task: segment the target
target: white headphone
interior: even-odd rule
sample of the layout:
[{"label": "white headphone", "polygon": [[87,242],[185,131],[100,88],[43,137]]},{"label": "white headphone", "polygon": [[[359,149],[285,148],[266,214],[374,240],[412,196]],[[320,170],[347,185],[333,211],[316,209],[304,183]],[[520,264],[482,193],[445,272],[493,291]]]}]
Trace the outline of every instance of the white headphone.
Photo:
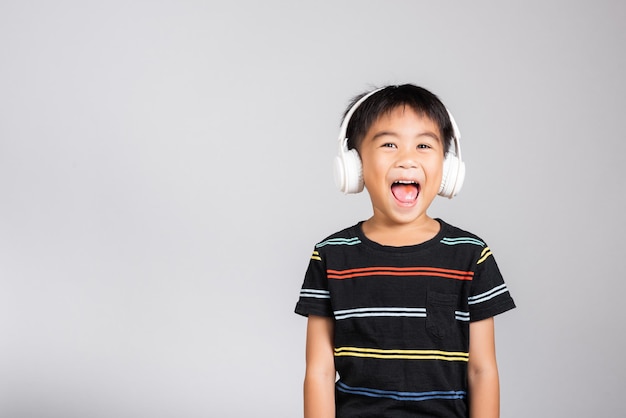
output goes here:
[{"label": "white headphone", "polygon": [[[347,127],[352,116],[359,106],[370,97],[384,88],[379,88],[368,93],[358,100],[347,112],[341,126],[339,136],[339,151],[334,161],[334,179],[339,190],[346,194],[362,192],[364,186],[361,161],[357,149],[348,149]],[[442,180],[438,194],[444,197],[452,198],[459,192],[463,184],[465,176],[465,165],[461,158],[460,139],[460,133],[452,114],[447,111],[453,128],[453,139],[454,149],[447,152],[444,159]]]}]

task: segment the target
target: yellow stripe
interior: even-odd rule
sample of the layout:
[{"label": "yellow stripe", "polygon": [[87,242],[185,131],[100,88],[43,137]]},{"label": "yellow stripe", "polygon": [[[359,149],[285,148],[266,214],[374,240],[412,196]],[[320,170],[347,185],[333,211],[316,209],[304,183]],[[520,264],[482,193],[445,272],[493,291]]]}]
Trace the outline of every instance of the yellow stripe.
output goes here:
[{"label": "yellow stripe", "polygon": [[482,252],[481,254],[481,258],[478,260],[477,264],[479,264],[485,261],[492,253],[489,248],[490,247],[486,247]]},{"label": "yellow stripe", "polygon": [[334,351],[353,351],[375,353],[382,353],[405,354],[435,354],[454,355],[461,356],[459,355],[469,356],[469,354],[464,352],[452,352],[437,350],[413,350],[391,349],[362,348],[358,347],[337,347]]},{"label": "yellow stripe", "polygon": [[468,362],[468,358],[460,357],[452,357],[438,356],[430,355],[432,356],[420,355],[381,355],[365,353],[336,353],[335,356],[338,357],[342,356],[361,357],[366,358],[389,359],[397,359],[420,360],[436,360],[453,361],[457,361]]},{"label": "yellow stripe", "polygon": [[469,354],[464,352],[449,352],[437,350],[389,350],[353,347],[340,347],[335,349],[335,356],[346,356],[363,357],[387,359],[431,359],[453,361],[468,361],[469,357]]},{"label": "yellow stripe", "polygon": [[321,257],[317,256],[312,256],[311,259],[319,261],[321,261]]}]

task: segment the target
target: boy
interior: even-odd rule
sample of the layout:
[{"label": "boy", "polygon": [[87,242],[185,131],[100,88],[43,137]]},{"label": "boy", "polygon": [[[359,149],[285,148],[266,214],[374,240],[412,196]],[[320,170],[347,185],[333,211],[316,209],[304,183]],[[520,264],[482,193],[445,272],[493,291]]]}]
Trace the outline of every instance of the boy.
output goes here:
[{"label": "boy", "polygon": [[315,246],[295,311],[308,317],[304,393],[304,418],[323,417],[469,417],[499,417],[499,384],[495,353],[493,316],[515,307],[490,250],[480,238],[428,215],[427,210],[437,194],[451,197],[458,192],[464,176],[464,167],[460,157],[459,135],[453,120],[440,100],[427,90],[413,85],[387,86],[366,94],[355,100],[346,113],[340,135],[340,154],[336,162],[336,179],[341,190],[347,193],[359,192],[365,185],[373,207],[373,217],[330,236]]}]

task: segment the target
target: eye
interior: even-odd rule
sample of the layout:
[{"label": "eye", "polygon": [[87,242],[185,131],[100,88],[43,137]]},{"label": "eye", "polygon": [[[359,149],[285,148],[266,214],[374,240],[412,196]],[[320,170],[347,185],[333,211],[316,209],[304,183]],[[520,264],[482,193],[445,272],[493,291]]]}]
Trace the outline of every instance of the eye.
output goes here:
[{"label": "eye", "polygon": [[422,143],[424,144],[421,144],[417,145],[417,148],[420,149],[426,149],[433,148],[430,145],[426,144]]},{"label": "eye", "polygon": [[381,147],[388,148],[396,148],[396,145],[392,143],[385,143],[381,145]]}]

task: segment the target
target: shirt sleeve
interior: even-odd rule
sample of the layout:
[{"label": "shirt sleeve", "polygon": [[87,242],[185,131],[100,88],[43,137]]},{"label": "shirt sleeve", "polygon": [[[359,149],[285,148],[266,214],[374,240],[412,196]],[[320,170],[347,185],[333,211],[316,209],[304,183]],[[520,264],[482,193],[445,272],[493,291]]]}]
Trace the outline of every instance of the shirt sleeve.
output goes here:
[{"label": "shirt sleeve", "polygon": [[481,251],[477,259],[475,267],[475,273],[470,294],[468,301],[470,316],[472,322],[489,318],[515,308],[515,304],[504,281],[496,262],[488,246],[485,246]]},{"label": "shirt sleeve", "polygon": [[331,298],[328,286],[328,281],[326,273],[325,261],[320,251],[314,250],[306,272],[304,282],[300,292],[300,296],[295,309],[295,313],[305,316],[313,315],[329,317],[333,316],[331,304]]}]

